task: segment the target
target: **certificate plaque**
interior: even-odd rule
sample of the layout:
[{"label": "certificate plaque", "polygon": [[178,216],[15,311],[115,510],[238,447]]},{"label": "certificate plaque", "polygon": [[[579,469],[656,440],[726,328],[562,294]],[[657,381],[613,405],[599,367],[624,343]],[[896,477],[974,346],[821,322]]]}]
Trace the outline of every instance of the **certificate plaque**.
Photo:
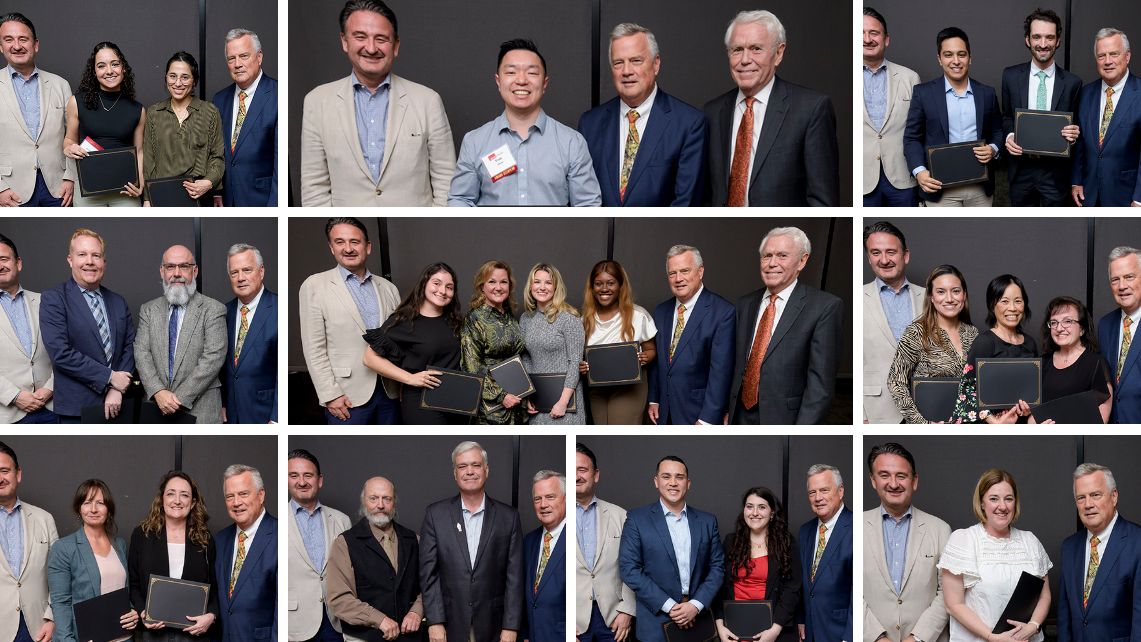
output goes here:
[{"label": "certificate plaque", "polygon": [[535,392],[534,386],[527,373],[519,356],[515,356],[488,369],[489,376],[506,392],[521,398],[531,395]]},{"label": "certificate plaque", "polygon": [[707,608],[699,612],[690,627],[683,629],[671,620],[662,624],[664,635],[666,642],[715,642],[718,638],[716,626],[711,610]]},{"label": "certificate plaque", "polygon": [[73,606],[77,640],[96,642],[110,642],[132,636],[131,631],[124,629],[120,623],[120,617],[131,610],[128,590],[124,588],[86,600],[75,602]]},{"label": "certificate plaque", "polygon": [[1073,124],[1073,112],[1043,111],[1023,109],[1015,109],[1015,142],[1022,147],[1024,153],[1046,156],[1069,157],[1071,145],[1061,134],[1061,128]]},{"label": "certificate plaque", "polygon": [[972,149],[984,144],[983,140],[934,146],[927,148],[927,166],[932,178],[940,181],[944,188],[977,183],[986,182],[989,176],[987,165],[979,162]]},{"label": "certificate plaque", "polygon": [[976,362],[977,392],[979,409],[1004,410],[1014,406],[1021,400],[1032,406],[1042,404],[1042,360],[1038,358],[978,358]]},{"label": "certificate plaque", "polygon": [[958,377],[914,377],[911,386],[912,398],[920,413],[927,421],[932,423],[948,421],[953,414],[960,381]]},{"label": "certificate plaque", "polygon": [[[541,413],[549,413],[553,407],[560,399],[565,388],[566,373],[530,373],[530,377],[535,387],[536,391],[530,399],[535,408]],[[572,395],[566,409],[566,413],[577,413],[576,395]]]},{"label": "certificate plaque", "polygon": [[638,358],[640,344],[636,342],[618,343],[586,346],[584,359],[588,364],[587,380],[590,386],[614,386],[634,384],[642,381],[642,370]]},{"label": "certificate plaque", "polygon": [[479,404],[482,396],[483,377],[466,372],[434,366],[430,366],[426,369],[441,372],[436,376],[442,384],[435,388],[422,388],[420,408],[464,415],[472,417],[477,416]]},{"label": "certificate plaque", "polygon": [[1023,571],[1020,576],[1016,586],[1005,608],[991,632],[1001,634],[1015,628],[1006,621],[1028,622],[1031,618],[1039,600],[1045,580]]},{"label": "certificate plaque", "polygon": [[723,603],[724,619],[725,626],[739,639],[748,640],[772,627],[773,623],[771,600],[728,600]]},{"label": "certificate plaque", "polygon": [[1039,424],[1049,419],[1058,424],[1100,424],[1104,423],[1099,406],[1109,398],[1108,393],[1095,390],[1089,390],[1058,398],[1044,403],[1032,409],[1032,415]]},{"label": "certificate plaque", "polygon": [[198,201],[191,197],[182,184],[185,180],[193,180],[192,177],[173,177],[147,180],[145,187],[146,198],[152,207],[199,207]]},{"label": "certificate plaque", "polygon": [[174,628],[185,629],[192,625],[186,616],[197,616],[206,613],[210,588],[208,584],[151,574],[149,578],[146,602],[146,623],[161,623]]},{"label": "certificate plaque", "polygon": [[88,156],[78,161],[77,166],[81,194],[85,197],[103,194],[119,194],[127,183],[139,184],[136,150],[133,146],[115,149],[89,152]]}]

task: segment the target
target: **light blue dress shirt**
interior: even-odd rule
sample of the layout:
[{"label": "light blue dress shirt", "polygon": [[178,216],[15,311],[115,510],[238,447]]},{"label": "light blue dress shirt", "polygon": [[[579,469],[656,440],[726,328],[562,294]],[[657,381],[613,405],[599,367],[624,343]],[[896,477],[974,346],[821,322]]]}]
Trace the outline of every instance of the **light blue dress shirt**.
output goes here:
[{"label": "light blue dress shirt", "polygon": [[[673,514],[659,497],[659,501],[669,531],[677,562],[682,593],[688,595],[690,591],[691,548],[692,544],[688,518],[688,506],[683,507],[678,515]],[[667,613],[678,603],[672,599],[668,597],[661,610]],[[699,600],[689,600],[700,611],[705,607]]]},{"label": "light blue dress shirt", "polygon": [[305,550],[315,568],[319,571],[324,567],[325,559],[325,538],[322,506],[319,501],[311,514],[308,510],[292,499],[289,503],[301,536]]},{"label": "light blue dress shirt", "polygon": [[379,305],[376,289],[372,281],[373,275],[367,269],[363,280],[359,279],[351,272],[342,266],[338,265],[338,270],[364,322],[367,329],[379,328],[381,324]]},{"label": "light blue dress shirt", "polygon": [[886,117],[887,96],[888,82],[887,65],[886,60],[874,72],[865,65],[863,67],[863,90],[865,107],[876,131],[881,131]]},{"label": "light blue dress shirt", "polygon": [[26,79],[9,64],[6,69],[12,80],[12,84],[26,127],[33,140],[38,140],[41,116],[39,73],[38,67],[34,69],[30,77]]},{"label": "light blue dress shirt", "polygon": [[476,511],[470,511],[463,503],[461,497],[461,506],[465,532],[470,561],[473,569],[475,564],[481,535],[486,506],[486,493],[482,498],[479,506]]},{"label": "light blue dress shirt", "polygon": [[585,561],[588,571],[593,571],[594,560],[597,550],[597,499],[593,498],[586,508],[576,502],[576,512],[577,516],[576,523],[578,545]]},{"label": "light blue dress shirt", "polygon": [[915,318],[912,305],[909,281],[905,280],[898,293],[877,276],[875,283],[879,294],[882,307],[890,329],[897,343],[901,338],[906,328]]},{"label": "light blue dress shirt", "polygon": [[379,182],[384,153],[386,138],[387,114],[391,81],[391,75],[387,76],[381,83],[376,91],[372,92],[361,83],[353,72],[350,79],[354,91],[355,117],[359,142],[364,158],[374,182]]},{"label": "light blue dress shirt", "polygon": [[900,595],[906,561],[906,554],[910,525],[912,521],[912,511],[911,506],[898,521],[887,513],[881,504],[880,510],[882,521],[883,542],[887,567],[895,592]]},{"label": "light blue dress shirt", "polygon": [[32,357],[32,343],[33,335],[30,321],[30,317],[26,302],[25,290],[21,286],[14,297],[6,291],[0,291],[0,307],[4,310],[12,325],[26,355]]},{"label": "light blue dress shirt", "polygon": [[10,510],[0,507],[0,543],[3,547],[4,554],[13,575],[19,578],[23,559],[24,549],[22,518],[22,502],[18,499]]},{"label": "light blue dress shirt", "polygon": [[949,80],[944,76],[946,102],[948,113],[949,143],[968,142],[978,140],[976,114],[973,87],[968,79],[968,88],[961,96],[955,92]]}]

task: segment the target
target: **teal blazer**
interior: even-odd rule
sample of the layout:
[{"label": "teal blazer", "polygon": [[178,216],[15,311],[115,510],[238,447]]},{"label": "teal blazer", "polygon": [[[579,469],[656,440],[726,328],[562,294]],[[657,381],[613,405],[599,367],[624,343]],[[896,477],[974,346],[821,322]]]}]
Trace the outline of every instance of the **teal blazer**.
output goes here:
[{"label": "teal blazer", "polygon": [[[78,642],[74,618],[73,603],[100,596],[101,579],[93,550],[82,528],[58,540],[52,545],[48,561],[47,577],[55,625],[53,642]],[[126,545],[121,537],[113,537],[113,546],[127,575]]]}]

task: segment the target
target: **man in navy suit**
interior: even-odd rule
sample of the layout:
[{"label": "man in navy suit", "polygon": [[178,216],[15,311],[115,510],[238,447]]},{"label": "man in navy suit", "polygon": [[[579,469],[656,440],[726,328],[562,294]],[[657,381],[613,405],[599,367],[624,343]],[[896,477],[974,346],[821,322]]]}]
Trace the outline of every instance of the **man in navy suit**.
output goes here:
[{"label": "man in navy suit", "polygon": [[532,487],[533,505],[541,526],[526,535],[523,544],[527,584],[525,594],[525,633],[523,637],[531,642],[564,642],[566,638],[565,603],[566,590],[565,553],[566,481],[564,475],[550,470],[542,470],[535,474]]},{"label": "man in navy suit", "polygon": [[222,372],[223,422],[228,423],[277,423],[277,295],[263,286],[265,271],[263,257],[256,247],[239,242],[228,249],[227,267],[231,285],[236,297],[227,304],[226,318],[228,346]]},{"label": "man in navy suit", "polygon": [[[1006,68],[1002,76],[1002,91],[1003,127],[1008,158],[1008,176],[1011,204],[1015,206],[1065,206],[1070,184],[1070,159],[1023,154],[1023,148],[1014,141],[1016,109],[1076,112],[1082,83],[1080,78],[1057,65],[1055,55],[1060,44],[1063,30],[1060,18],[1054,10],[1037,8],[1024,21],[1024,41],[1032,56],[1030,63],[1023,62]],[[1062,136],[1072,143],[1078,139],[1080,126],[1071,124],[1061,129]]]},{"label": "man in navy suit", "polygon": [[974,148],[974,157],[983,165],[997,158],[1002,139],[1002,119],[995,89],[968,77],[971,58],[969,39],[964,31],[956,27],[947,27],[937,34],[938,63],[944,71],[942,77],[914,86],[904,138],[904,151],[908,166],[920,187],[920,195],[926,206],[991,207],[994,188],[994,173],[989,171],[986,183],[961,185],[944,189],[941,182],[933,178],[927,166],[927,149],[931,146],[980,140],[984,143]]},{"label": "man in navy suit", "polygon": [[258,640],[277,641],[277,519],[264,510],[265,494],[263,479],[257,468],[235,463],[224,471],[224,500],[234,524],[219,531],[215,536],[218,556],[215,562],[215,574],[218,588],[221,618],[222,642],[248,642]]},{"label": "man in navy suit", "polygon": [[263,59],[262,45],[256,33],[237,27],[226,34],[225,56],[228,69],[234,82],[214,95],[212,101],[221,114],[223,129],[225,170],[221,198],[223,206],[277,206],[277,81],[263,73],[261,68]]},{"label": "man in navy suit", "polygon": [[685,462],[679,457],[667,455],[658,462],[654,484],[659,493],[659,500],[628,512],[622,533],[619,555],[619,564],[622,581],[634,591],[637,600],[636,637],[641,642],[664,642],[663,624],[670,621],[683,628],[692,626],[696,617],[708,609],[720,588],[724,574],[724,555],[715,515],[687,506],[685,501],[691,482]]},{"label": "man in navy suit", "polygon": [[1106,467],[1092,463],[1084,463],[1075,468],[1073,486],[1075,503],[1084,528],[1062,541],[1061,572],[1057,602],[1057,642],[1100,642],[1122,640],[1137,642],[1141,639],[1141,611],[1136,606],[1136,600],[1141,591],[1141,527],[1121,517],[1117,511],[1118,492],[1112,472]]},{"label": "man in navy suit", "polygon": [[702,202],[705,132],[705,118],[701,111],[662,91],[655,83],[660,67],[659,47],[653,33],[638,24],[621,23],[610,34],[610,70],[619,96],[581,115],[578,128],[587,142],[601,189],[603,206],[687,206]]},{"label": "man in navy suit", "polygon": [[1084,134],[1075,150],[1072,175],[1072,196],[1077,206],[1141,206],[1141,177],[1138,172],[1141,161],[1141,78],[1128,72],[1131,53],[1128,37],[1117,29],[1103,28],[1095,35],[1095,56],[1100,80],[1088,84],[1082,88],[1078,104],[1077,120]]},{"label": "man in navy suit", "polygon": [[102,286],[106,264],[105,243],[101,236],[90,229],[76,229],[71,238],[67,258],[72,278],[42,293],[40,308],[41,337],[52,360],[55,383],[54,410],[64,423],[78,423],[84,407],[103,405],[106,419],[116,418],[122,406],[123,394],[130,384],[134,365],[133,347],[135,331],[130,311],[123,297]]},{"label": "man in navy suit", "polygon": [[1141,358],[1141,348],[1134,346],[1141,315],[1141,250],[1126,246],[1119,246],[1110,251],[1108,271],[1110,288],[1118,308],[1104,315],[1098,322],[1098,342],[1102,355],[1109,366],[1113,388],[1113,401],[1110,423],[1141,423],[1141,367],[1138,363]]},{"label": "man in navy suit", "polygon": [[798,532],[804,596],[798,616],[801,641],[806,642],[853,641],[852,609],[852,555],[852,513],[843,506],[844,487],[841,475],[837,468],[824,464],[815,464],[807,470],[807,488],[809,503],[816,517],[803,525]]},{"label": "man in navy suit", "polygon": [[656,338],[656,348],[660,356],[649,370],[648,415],[655,424],[723,424],[726,420],[734,356],[735,308],[728,301],[703,287],[704,262],[696,247],[675,244],[667,253],[666,267],[668,280],[675,297],[657,305],[653,314],[655,325],[660,329]]}]

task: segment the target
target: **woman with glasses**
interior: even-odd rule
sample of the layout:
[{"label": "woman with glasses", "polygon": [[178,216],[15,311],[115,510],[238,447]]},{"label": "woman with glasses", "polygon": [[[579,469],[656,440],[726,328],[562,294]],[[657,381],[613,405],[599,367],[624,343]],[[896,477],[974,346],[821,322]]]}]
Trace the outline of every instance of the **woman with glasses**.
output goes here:
[{"label": "woman with glasses", "polygon": [[1107,364],[1099,352],[1089,313],[1081,302],[1071,297],[1061,296],[1050,301],[1047,311],[1047,318],[1043,325],[1042,334],[1045,351],[1042,376],[1043,400],[1047,402],[1063,397],[1091,390],[1102,392],[1111,395],[1098,407],[1104,424],[1108,422],[1112,406],[1112,395]]}]

